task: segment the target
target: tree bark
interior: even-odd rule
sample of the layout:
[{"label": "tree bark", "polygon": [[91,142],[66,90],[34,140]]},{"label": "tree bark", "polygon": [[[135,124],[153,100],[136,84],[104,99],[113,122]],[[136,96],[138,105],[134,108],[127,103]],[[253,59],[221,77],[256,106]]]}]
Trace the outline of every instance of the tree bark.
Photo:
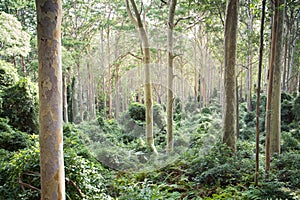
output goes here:
[{"label": "tree bark", "polygon": [[173,30],[175,25],[174,24],[174,18],[177,1],[178,0],[171,0],[170,7],[169,5],[168,26],[168,33],[167,37],[168,47],[168,83],[167,104],[167,152],[169,153],[173,151],[174,146],[173,125],[173,104],[174,100],[173,93],[173,77],[174,79],[173,64],[174,57],[173,48]]},{"label": "tree bark", "polygon": [[[79,105],[79,117],[78,122],[82,122],[83,120],[83,93],[82,86],[81,73],[81,69],[80,62],[78,59],[77,64],[77,68],[78,74],[77,78],[78,82],[78,89]],[[77,117],[76,115],[75,117]]]},{"label": "tree bark", "polygon": [[259,145],[260,125],[260,119],[259,121],[260,113],[260,101],[261,81],[262,67],[263,55],[264,35],[264,28],[265,16],[265,12],[266,0],[263,0],[262,3],[262,14],[261,21],[260,36],[260,40],[259,59],[258,73],[257,86],[257,92],[256,115],[256,161],[255,174],[255,178],[254,183],[255,181],[255,186],[258,186],[259,168]]},{"label": "tree bark", "polygon": [[253,109],[252,102],[252,63],[253,57],[252,44],[251,37],[252,39],[253,25],[253,13],[251,12],[250,5],[251,1],[249,0],[248,1],[249,7],[248,12],[248,16],[249,22],[248,27],[250,36],[248,40],[248,65],[247,74],[248,82],[247,80],[248,85],[247,98],[247,108],[250,113]]},{"label": "tree bark", "polygon": [[63,75],[63,106],[64,122],[67,123],[68,123],[69,119],[68,121],[68,110],[67,95],[67,80],[66,75]]},{"label": "tree bark", "polygon": [[134,18],[132,14],[130,9],[128,0],[126,0],[126,4],[127,12],[139,33],[140,38],[144,55],[143,56],[143,62],[145,69],[145,95],[146,117],[146,142],[148,146],[152,149],[155,154],[157,154],[157,151],[154,144],[153,129],[153,115],[152,94],[151,90],[150,59],[150,48],[148,36],[144,26],[141,19],[140,14],[137,8],[136,4],[134,0],[130,0],[136,18]]},{"label": "tree bark", "polygon": [[110,51],[111,53],[110,46],[110,27],[108,27],[107,34],[107,56],[108,62],[107,60],[108,68],[108,85],[107,83],[108,91],[108,105],[109,109],[108,111],[109,119],[112,119],[112,85],[111,70],[111,66]]},{"label": "tree bark", "polygon": [[281,116],[281,79],[282,57],[282,52],[283,30],[283,25],[282,27],[284,16],[284,7],[281,6],[284,4],[284,0],[278,0],[278,7],[276,8],[278,13],[278,17],[276,26],[278,27],[276,35],[275,54],[274,64],[273,87],[271,103],[271,107],[272,111],[271,116],[271,125],[270,144],[270,148],[271,154],[274,153],[280,153],[280,148]]},{"label": "tree bark", "polygon": [[225,71],[224,75],[225,97],[224,120],[224,125],[223,142],[235,152],[236,148],[236,125],[237,121],[236,110],[236,100],[237,102],[236,95],[236,69],[235,71],[236,63],[236,48],[237,38],[238,16],[238,8],[239,4],[238,0],[228,0],[227,3],[226,13],[225,30]]},{"label": "tree bark", "polygon": [[270,168],[270,158],[273,153],[280,153],[280,126],[281,122],[280,117],[280,111],[281,83],[281,67],[282,35],[283,29],[282,25],[284,16],[283,7],[284,0],[275,0],[275,12],[273,16],[272,36],[271,51],[269,67],[268,93],[267,96],[266,121],[266,165],[265,169],[267,173]]},{"label": "tree bark", "polygon": [[62,1],[60,0],[56,1],[48,0],[36,0],[37,14],[37,22],[38,53],[39,73],[39,121],[40,143],[40,156],[41,178],[41,199],[61,200],[65,200],[65,181],[64,170],[63,147],[62,120],[62,76],[61,53],[61,29]]}]

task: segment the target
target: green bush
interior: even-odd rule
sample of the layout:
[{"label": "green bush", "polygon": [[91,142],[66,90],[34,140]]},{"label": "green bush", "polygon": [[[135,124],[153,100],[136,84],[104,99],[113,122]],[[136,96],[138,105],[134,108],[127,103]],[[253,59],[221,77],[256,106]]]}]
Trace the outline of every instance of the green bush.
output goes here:
[{"label": "green bush", "polygon": [[253,200],[260,199],[282,199],[291,200],[295,199],[291,193],[285,188],[285,184],[281,182],[276,181],[273,181],[269,182],[263,182],[260,187],[255,188],[253,187],[243,192],[243,199],[249,199]]},{"label": "green bush", "polygon": [[146,109],[144,105],[139,103],[131,103],[129,106],[129,114],[132,119],[136,120],[145,121],[145,111]]},{"label": "green bush", "polygon": [[280,155],[278,159],[274,161],[274,167],[277,171],[277,178],[278,180],[283,182],[290,186],[292,188],[299,188],[300,186],[300,151],[293,151],[291,152],[287,152]]},{"label": "green bush", "polygon": [[1,197],[4,199],[13,199],[36,200],[40,199],[38,190],[32,190],[24,186],[24,190],[20,187],[19,180],[36,188],[40,188],[39,168],[39,149],[37,143],[29,149],[21,150],[13,154],[13,155],[9,160],[9,162],[5,163],[0,174],[5,173],[5,175],[0,182],[5,182],[0,188]]},{"label": "green bush", "polygon": [[298,138],[293,137],[292,133],[288,132],[282,132],[281,136],[282,138],[283,143],[281,147],[282,152],[292,151],[299,150],[300,150],[300,140],[296,139]]},{"label": "green bush", "polygon": [[23,78],[19,80],[16,84],[3,90],[3,94],[2,99],[3,99],[2,108],[2,112],[0,117],[5,118],[9,118],[9,124],[16,129],[24,132],[31,133],[38,133],[38,105],[37,88],[35,84],[34,84],[28,79]]},{"label": "green bush", "polygon": [[292,110],[295,117],[295,120],[300,121],[300,95],[298,95],[298,96],[295,100],[293,105],[293,109]]},{"label": "green bush", "polygon": [[0,149],[4,149],[8,151],[17,151],[17,150],[26,148],[30,147],[33,143],[33,138],[35,138],[35,136],[34,135],[30,135],[26,133],[19,131],[13,130],[13,128],[7,123],[9,122],[8,119],[6,119],[0,118]]},{"label": "green bush", "polygon": [[19,78],[17,72],[17,70],[12,66],[13,65],[2,60],[0,60],[0,90],[13,85],[17,82]]},{"label": "green bush", "polygon": [[282,129],[284,131],[288,131],[289,129],[289,123],[290,125],[293,121],[295,117],[293,111],[293,103],[292,101],[284,100],[283,100],[281,104],[281,113]]},{"label": "green bush", "polygon": [[0,148],[10,151],[16,151],[20,149],[24,149],[29,147],[33,144],[32,137],[26,133],[18,131],[15,131],[11,132],[0,132]]},{"label": "green bush", "polygon": [[246,124],[247,125],[251,124],[251,126],[253,126],[253,122],[255,122],[256,116],[255,112],[249,112],[245,115],[244,120],[244,121]]},{"label": "green bush", "polygon": [[[83,144],[79,131],[72,125],[64,125],[64,155],[65,165],[66,187],[66,195],[67,199],[109,199],[110,197],[105,194],[107,189],[106,186],[109,185],[109,172],[99,163],[92,157]],[[40,160],[39,162],[40,152],[38,143],[36,139],[35,143],[28,148],[14,153],[13,156],[9,157],[9,152],[0,149],[1,160],[0,169],[0,189],[1,199],[13,199],[36,200],[40,199],[39,191],[30,189],[27,187],[20,187],[20,181],[36,188],[40,188]],[[105,178],[102,176],[108,176]]]}]

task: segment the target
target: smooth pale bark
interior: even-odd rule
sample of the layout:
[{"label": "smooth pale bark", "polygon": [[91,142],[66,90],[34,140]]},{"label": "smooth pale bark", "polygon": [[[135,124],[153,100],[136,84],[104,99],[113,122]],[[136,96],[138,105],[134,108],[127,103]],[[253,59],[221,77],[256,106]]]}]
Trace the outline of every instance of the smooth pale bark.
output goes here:
[{"label": "smooth pale bark", "polygon": [[[298,37],[294,36],[295,38],[293,40],[291,45],[290,46],[290,50],[289,65],[289,69],[290,73],[289,78],[289,89],[290,93],[296,92],[297,90],[298,80],[299,82],[297,74],[299,73],[299,69],[297,65],[294,65],[295,53],[296,48],[296,44]],[[297,26],[299,27],[299,25],[297,22]],[[296,34],[295,32],[294,34]]]},{"label": "smooth pale bark", "polygon": [[[102,91],[101,91],[104,96],[103,103],[104,110],[107,107],[106,101],[107,97],[106,92],[106,87],[105,83],[106,79],[105,78],[106,73],[105,72],[105,61],[104,54],[105,56],[104,49],[104,33],[103,29],[104,28],[100,29],[100,52],[101,58],[100,69],[102,72],[101,77],[102,75]],[[105,118],[106,116],[106,112],[104,111],[103,114]]]},{"label": "smooth pale bark", "polygon": [[168,26],[168,33],[167,37],[168,47],[168,82],[167,103],[167,145],[166,149],[168,153],[172,152],[174,148],[173,123],[173,104],[174,100],[173,93],[173,84],[174,72],[173,62],[174,58],[173,47],[173,30],[175,25],[174,24],[174,18],[177,1],[178,0],[171,0],[170,7],[169,5]]},{"label": "smooth pale bark", "polygon": [[[248,44],[248,56],[247,63],[248,61],[247,77],[247,88],[246,94],[247,108],[250,113],[253,109],[252,100],[252,64],[253,56],[252,43],[253,43],[251,40],[253,32],[253,13],[251,8],[249,7],[247,11],[248,17],[248,28],[250,36],[249,35]],[[251,0],[248,0],[248,4],[250,7],[251,1]]]},{"label": "smooth pale bark", "polygon": [[63,110],[64,116],[63,116],[65,124],[66,122],[67,124],[69,120],[68,119],[68,110],[67,95],[67,80],[66,75],[63,75]]},{"label": "smooth pale bark", "polygon": [[198,107],[198,76],[197,61],[197,53],[196,38],[196,32],[194,36],[195,37],[194,46],[194,109],[196,110]]},{"label": "smooth pale bark", "polygon": [[255,181],[255,186],[258,186],[259,168],[259,145],[260,125],[260,119],[259,121],[260,113],[260,101],[261,83],[262,65],[263,57],[264,37],[264,28],[265,16],[265,12],[266,0],[263,0],[262,3],[262,15],[261,19],[260,36],[260,40],[259,59],[258,73],[257,88],[257,92],[256,115],[256,161],[255,174],[255,178],[254,183]]},{"label": "smooth pale bark", "polygon": [[235,71],[236,63],[236,48],[237,38],[238,16],[238,4],[239,4],[238,0],[228,0],[227,3],[226,13],[225,30],[225,50],[224,83],[225,92],[224,119],[224,125],[223,142],[235,152],[236,148],[236,122],[237,124],[236,117],[237,119],[236,112],[236,101],[237,103],[236,94],[236,69]]},{"label": "smooth pale bark", "polygon": [[[283,71],[282,82],[282,88],[285,92],[287,88],[287,82],[286,84],[287,76],[287,67],[288,53],[289,47],[288,49],[290,37],[290,26],[289,19],[284,20],[286,21],[286,34],[285,32],[286,36],[285,40],[284,57]],[[287,10],[286,8],[285,13],[286,15]]]},{"label": "smooth pale bark", "polygon": [[107,59],[108,65],[108,82],[107,86],[108,90],[108,109],[109,119],[112,119],[112,88],[111,67],[110,48],[110,27],[108,27],[107,32],[107,57],[108,61]]},{"label": "smooth pale bark", "polygon": [[[83,96],[82,98],[83,94],[82,87],[81,72],[81,66],[78,60],[77,62],[77,68],[78,76],[77,74],[78,86],[78,90],[79,106],[79,122],[82,122],[83,120]],[[76,116],[75,116],[76,118],[75,119],[78,117]]]},{"label": "smooth pale bark", "polygon": [[37,14],[37,28],[38,50],[39,76],[39,119],[40,149],[41,199],[57,200],[61,200],[65,199],[65,179],[64,170],[63,147],[62,120],[62,76],[61,53],[61,29],[62,1],[60,0],[56,1],[48,0],[36,0]]},{"label": "smooth pale bark", "polygon": [[297,91],[297,87],[299,80],[298,75],[299,77],[299,70],[298,66],[294,64],[295,54],[296,56],[295,52],[297,45],[296,46],[298,39],[299,41],[299,36],[297,32],[299,28],[298,29],[300,21],[297,19],[298,12],[296,12],[296,8],[289,6],[289,15],[286,15],[286,19],[287,18],[289,22],[289,26],[286,28],[290,30],[288,46],[289,50],[288,51],[288,57],[287,72],[286,77],[287,75],[286,81],[287,79],[286,84],[289,92],[292,93]]},{"label": "smooth pale bark", "polygon": [[78,112],[78,100],[76,90],[77,92],[77,80],[74,76],[72,79],[71,90],[72,92],[71,93],[72,97],[71,102],[72,106],[70,107],[72,108],[71,113],[70,121],[74,122],[76,118],[76,116]]},{"label": "smooth pale bark", "polygon": [[275,12],[273,16],[272,36],[271,49],[269,68],[268,92],[267,97],[266,122],[266,165],[265,169],[267,173],[270,168],[270,158],[273,153],[280,153],[280,138],[281,120],[280,116],[281,100],[281,70],[282,62],[281,64],[282,48],[282,38],[283,28],[282,24],[284,15],[283,16],[284,7],[282,7],[284,0],[275,0]]},{"label": "smooth pale bark", "polygon": [[154,153],[157,154],[157,151],[154,144],[153,129],[153,115],[152,94],[151,88],[150,61],[150,48],[148,36],[142,21],[141,18],[140,13],[138,9],[134,0],[130,0],[135,15],[135,19],[132,14],[130,9],[128,0],[126,0],[126,6],[127,12],[131,20],[134,24],[136,28],[139,33],[140,38],[144,55],[143,56],[143,60],[145,76],[145,96],[146,118],[146,142],[148,146],[150,146]]}]

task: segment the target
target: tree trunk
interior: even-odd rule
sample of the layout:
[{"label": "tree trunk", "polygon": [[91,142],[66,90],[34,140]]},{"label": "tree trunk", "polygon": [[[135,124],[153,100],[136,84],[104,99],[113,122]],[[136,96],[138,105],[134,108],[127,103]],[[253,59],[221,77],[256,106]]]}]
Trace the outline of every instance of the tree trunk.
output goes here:
[{"label": "tree trunk", "polygon": [[173,30],[175,25],[174,24],[174,18],[177,1],[178,0],[171,0],[170,6],[169,6],[168,27],[168,33],[167,37],[168,47],[168,83],[167,104],[167,152],[169,153],[173,151],[174,146],[173,125],[173,96],[173,77],[174,79],[173,64],[174,57],[173,48]]},{"label": "tree trunk", "polygon": [[77,122],[82,122],[83,120],[83,95],[82,84],[80,66],[80,62],[78,59],[77,64],[78,77],[77,75],[78,82],[78,89],[79,105],[79,119],[78,119],[79,121]]},{"label": "tree trunk", "polygon": [[67,80],[65,75],[63,75],[63,112],[64,122],[67,123],[68,123],[68,110],[67,95]]},{"label": "tree trunk", "polygon": [[270,168],[270,158],[273,153],[280,153],[280,131],[281,127],[280,126],[281,122],[280,119],[280,103],[281,89],[280,85],[281,83],[281,74],[280,70],[281,66],[281,58],[282,36],[283,28],[282,26],[284,13],[281,6],[285,2],[282,0],[275,0],[275,12],[273,16],[272,36],[271,51],[269,67],[268,93],[267,96],[266,121],[266,165],[265,169],[267,173]]},{"label": "tree trunk", "polygon": [[[283,91],[286,91],[287,89],[287,67],[288,53],[289,47],[288,49],[289,44],[290,32],[290,28],[288,19],[286,19],[286,36],[285,40],[284,59],[283,72],[282,81],[282,87]],[[286,13],[286,10],[285,11]]]},{"label": "tree trunk", "polygon": [[197,60],[197,54],[196,37],[196,32],[194,36],[195,37],[194,46],[194,109],[195,111],[198,107],[198,77]]},{"label": "tree trunk", "polygon": [[108,27],[107,34],[107,56],[108,62],[107,60],[108,68],[108,85],[107,83],[108,87],[108,106],[109,110],[108,111],[109,119],[112,119],[112,84],[111,71],[111,67],[110,50],[111,52],[110,47],[110,27]]},{"label": "tree trunk", "polygon": [[264,36],[264,28],[265,16],[265,12],[266,0],[263,0],[262,3],[262,16],[261,21],[260,36],[260,40],[259,59],[258,73],[257,88],[257,92],[256,115],[256,161],[255,174],[255,178],[254,183],[255,181],[255,186],[258,186],[259,166],[259,145],[260,125],[260,119],[259,121],[260,113],[260,100],[261,82],[262,66],[263,56]]},{"label": "tree trunk", "polygon": [[148,146],[152,149],[155,154],[157,154],[157,151],[154,144],[153,129],[153,115],[152,94],[151,89],[150,58],[150,49],[148,37],[147,33],[141,19],[138,9],[134,0],[130,0],[131,3],[136,17],[136,20],[133,16],[130,9],[129,5],[128,0],[126,0],[126,4],[127,12],[139,33],[140,39],[142,43],[142,47],[144,55],[143,56],[143,61],[145,68],[145,95],[146,117],[146,142]]},{"label": "tree trunk", "polygon": [[277,27],[275,50],[276,48],[275,54],[274,65],[273,86],[271,107],[272,111],[271,116],[271,123],[270,146],[270,150],[271,154],[274,153],[280,153],[280,148],[281,116],[281,79],[282,57],[282,52],[283,30],[283,25],[282,27],[284,16],[284,11],[282,7],[283,4],[284,6],[284,0],[279,0],[278,3],[278,16]]},{"label": "tree trunk", "polygon": [[71,98],[72,103],[72,107],[71,120],[73,122],[75,122],[76,117],[78,113],[78,95],[77,93],[78,89],[76,85],[77,85],[77,82],[75,77],[73,77],[72,80],[71,91],[72,89],[71,95],[72,93],[72,100]]},{"label": "tree trunk", "polygon": [[224,75],[225,97],[224,120],[224,125],[223,142],[235,152],[236,148],[236,127],[237,119],[236,112],[236,100],[237,102],[236,95],[236,72],[235,68],[236,62],[236,48],[237,38],[238,16],[238,0],[228,0],[227,3],[226,13],[225,32],[225,71]]},{"label": "tree trunk", "polygon": [[56,1],[46,0],[36,0],[37,14],[38,55],[39,67],[39,121],[40,143],[41,190],[41,199],[58,200],[65,200],[65,179],[64,170],[63,147],[62,120],[62,77],[61,54],[61,29],[62,1],[60,0]]},{"label": "tree trunk", "polygon": [[[252,41],[251,41],[253,29],[253,14],[251,11],[251,10],[249,6],[248,12],[248,16],[249,22],[248,27],[250,36],[248,40],[248,68],[247,72],[248,82],[247,101],[247,108],[250,113],[253,109],[252,102],[252,62],[253,58],[252,45]],[[248,3],[250,7],[250,1],[250,0],[248,0]]]}]

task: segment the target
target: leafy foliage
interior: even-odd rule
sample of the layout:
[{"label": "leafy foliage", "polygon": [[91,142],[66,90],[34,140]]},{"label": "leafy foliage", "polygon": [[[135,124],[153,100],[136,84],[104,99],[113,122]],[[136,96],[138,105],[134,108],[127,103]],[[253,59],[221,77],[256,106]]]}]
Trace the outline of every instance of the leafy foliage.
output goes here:
[{"label": "leafy foliage", "polygon": [[4,118],[7,117],[9,118],[9,124],[13,127],[19,130],[30,133],[37,133],[38,104],[37,89],[36,85],[26,78],[22,78],[14,85],[10,87],[4,89],[2,97],[3,101],[2,106],[2,112],[0,116]]},{"label": "leafy foliage", "polygon": [[13,85],[17,82],[19,78],[17,72],[17,71],[11,64],[6,62],[2,60],[0,60],[0,89],[2,89]]},{"label": "leafy foliage", "polygon": [[4,12],[0,12],[0,35],[2,36],[0,39],[1,44],[2,44],[0,48],[0,55],[5,56],[13,56],[18,55],[27,56],[30,50],[30,35],[26,32],[22,30],[22,27],[20,22],[12,15],[8,14]]},{"label": "leafy foliage", "polygon": [[298,95],[298,96],[295,100],[293,106],[293,112],[295,116],[295,119],[298,121],[300,121],[300,95]]}]

